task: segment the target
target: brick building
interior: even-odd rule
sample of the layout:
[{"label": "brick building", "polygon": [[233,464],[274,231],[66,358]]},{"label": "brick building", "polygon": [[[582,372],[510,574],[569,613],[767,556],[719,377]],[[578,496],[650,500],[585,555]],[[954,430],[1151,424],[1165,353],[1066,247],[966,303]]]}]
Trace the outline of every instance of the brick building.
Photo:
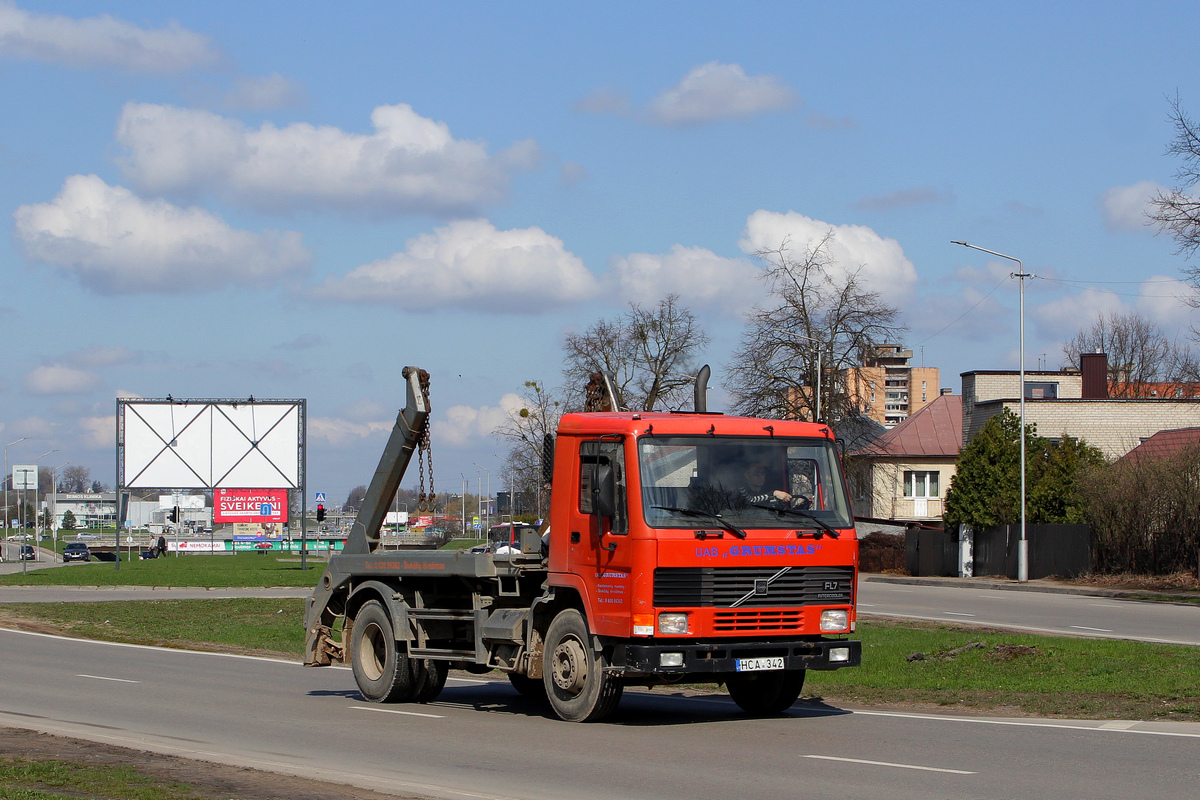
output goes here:
[{"label": "brick building", "polygon": [[[1053,439],[1068,435],[1098,447],[1109,460],[1122,456],[1159,431],[1200,426],[1200,399],[1192,392],[1179,392],[1180,396],[1139,398],[1135,397],[1110,397],[1106,355],[1102,354],[1082,354],[1082,371],[1025,371],[1025,414],[1027,424],[1036,424],[1038,435]],[[1011,371],[975,371],[962,373],[963,446],[982,430],[989,419],[1007,408],[1018,415],[1020,404],[1020,372]]]}]

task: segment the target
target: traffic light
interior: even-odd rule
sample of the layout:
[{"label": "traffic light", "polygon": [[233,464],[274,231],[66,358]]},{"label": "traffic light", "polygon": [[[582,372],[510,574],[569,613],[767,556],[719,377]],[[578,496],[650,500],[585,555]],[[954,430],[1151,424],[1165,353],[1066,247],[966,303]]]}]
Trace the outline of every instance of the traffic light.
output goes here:
[{"label": "traffic light", "polygon": [[325,520],[326,514],[325,509],[323,504],[318,504],[316,508],[316,521],[321,522]]},{"label": "traffic light", "polygon": [[173,523],[177,523],[179,521],[180,511],[179,507],[175,505],[169,514],[169,521]]}]

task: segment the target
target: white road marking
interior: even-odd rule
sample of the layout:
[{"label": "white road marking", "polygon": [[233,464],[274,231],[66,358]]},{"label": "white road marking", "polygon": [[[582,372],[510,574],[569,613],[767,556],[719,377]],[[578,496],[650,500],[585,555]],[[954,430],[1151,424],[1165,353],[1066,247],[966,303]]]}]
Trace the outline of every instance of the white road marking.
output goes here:
[{"label": "white road marking", "polygon": [[913,593],[914,590],[904,589],[892,589],[892,591],[902,593]]},{"label": "white road marking", "polygon": [[841,757],[817,755],[804,755],[805,758],[861,764],[897,768],[945,773],[964,775],[978,774],[976,772],[961,770],[931,767],[926,766],[887,762]]},{"label": "white road marking", "polygon": [[874,607],[874,604],[860,603],[857,605],[861,608],[867,608]]},{"label": "white road marking", "polygon": [[1112,604],[1091,603],[1087,604],[1092,607],[1109,608],[1119,608],[1123,606]]},{"label": "white road marking", "polygon": [[84,674],[80,674],[76,677],[101,680],[136,684],[141,683],[141,681],[135,680],[123,679],[104,676],[100,676]]},{"label": "white road marking", "polygon": [[1068,627],[1075,629],[1092,631],[1101,632],[1111,633],[1114,631],[1111,629],[1104,629],[1092,627],[1072,625]]},{"label": "white road marking", "polygon": [[386,713],[419,717],[439,719],[445,718],[445,715],[439,715],[393,709],[368,706],[360,706],[356,705],[349,708],[354,709],[372,711],[382,713]]},{"label": "white road marking", "polygon": [[[1083,636],[1087,634],[1074,634],[1070,631],[1065,629],[1015,624],[1010,622],[994,621],[980,621],[962,620],[966,624],[1058,635],[1072,635]],[[1102,635],[1096,634],[1094,638],[1102,638],[1176,645],[1193,646],[1200,646],[1200,640],[1169,639],[1158,637],[1144,637],[1125,634],[1119,635]],[[945,622],[943,617],[928,616],[924,615],[877,611],[863,612],[863,617],[887,617],[901,619],[914,619],[935,622]]]},{"label": "white road marking", "polygon": [[966,613],[960,612],[942,612],[948,615],[967,617],[975,617],[978,615]]},{"label": "white road marking", "polygon": [[949,716],[892,712],[854,710],[849,713],[854,715],[892,717],[904,719],[916,719],[930,721],[957,722],[1006,726],[1043,728],[1086,731],[1091,732],[1124,733],[1200,739],[1200,732],[1145,730],[1121,727],[1107,727],[1102,723],[1098,725],[1087,725],[1069,722],[1045,721],[1028,721],[1005,719]]}]

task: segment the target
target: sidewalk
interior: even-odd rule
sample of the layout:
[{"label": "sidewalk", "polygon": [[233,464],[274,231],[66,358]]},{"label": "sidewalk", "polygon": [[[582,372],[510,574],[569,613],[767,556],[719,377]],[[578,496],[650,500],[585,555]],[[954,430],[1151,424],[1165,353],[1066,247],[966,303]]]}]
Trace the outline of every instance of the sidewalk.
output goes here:
[{"label": "sidewalk", "polygon": [[860,579],[865,581],[886,583],[980,589],[1022,591],[1115,598],[1160,597],[1166,600],[1174,598],[1200,598],[1200,594],[1186,591],[1167,591],[1143,589],[1118,589],[1099,587],[1076,586],[1049,579],[1038,579],[1020,583],[1012,579],[996,578],[922,577],[868,573],[860,573]]}]

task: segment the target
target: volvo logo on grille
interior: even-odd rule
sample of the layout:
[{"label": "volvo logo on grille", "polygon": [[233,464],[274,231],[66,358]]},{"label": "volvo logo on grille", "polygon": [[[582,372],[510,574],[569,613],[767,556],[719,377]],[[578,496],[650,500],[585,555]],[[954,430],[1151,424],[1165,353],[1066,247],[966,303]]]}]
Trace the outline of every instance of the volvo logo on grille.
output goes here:
[{"label": "volvo logo on grille", "polygon": [[839,583],[836,581],[824,581],[824,591],[836,591],[839,587]]},{"label": "volvo logo on grille", "polygon": [[754,581],[754,595],[759,596],[767,595],[769,588],[769,579],[763,578],[756,578]]}]

